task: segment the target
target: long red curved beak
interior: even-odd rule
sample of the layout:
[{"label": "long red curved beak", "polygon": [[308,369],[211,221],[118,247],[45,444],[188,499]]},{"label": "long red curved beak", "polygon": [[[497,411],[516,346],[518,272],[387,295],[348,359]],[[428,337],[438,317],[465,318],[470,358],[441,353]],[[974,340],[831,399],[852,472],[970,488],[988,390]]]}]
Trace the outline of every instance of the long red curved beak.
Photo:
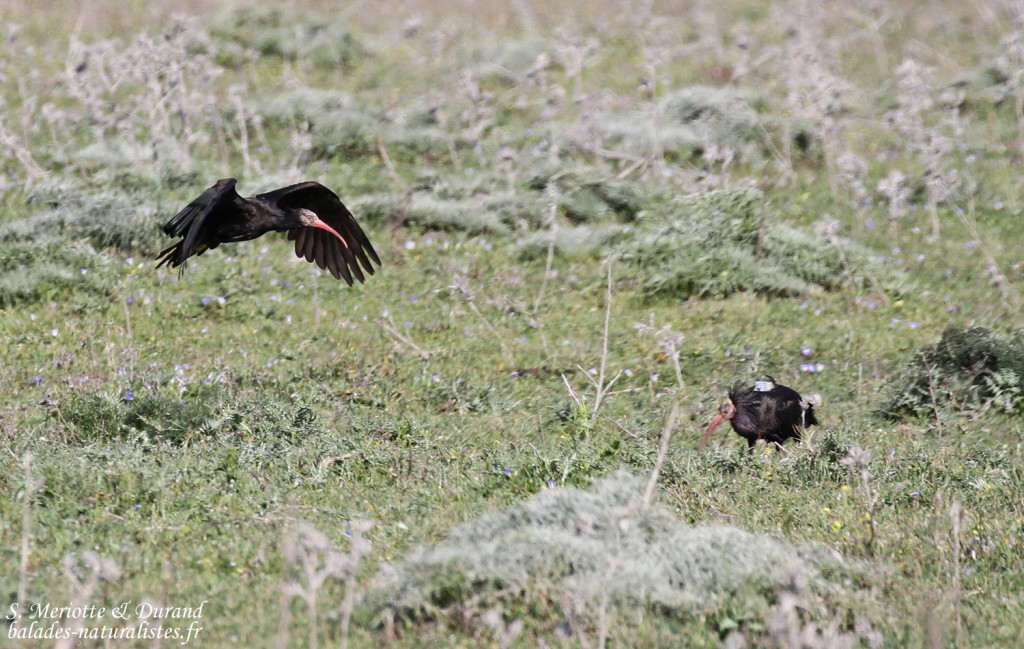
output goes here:
[{"label": "long red curved beak", "polygon": [[720,426],[725,419],[724,415],[718,413],[711,421],[700,442],[699,449],[703,449],[710,436],[717,427]]},{"label": "long red curved beak", "polygon": [[316,218],[312,223],[312,227],[315,227],[327,231],[340,240],[345,247],[348,247],[348,243],[337,231],[320,219]]}]

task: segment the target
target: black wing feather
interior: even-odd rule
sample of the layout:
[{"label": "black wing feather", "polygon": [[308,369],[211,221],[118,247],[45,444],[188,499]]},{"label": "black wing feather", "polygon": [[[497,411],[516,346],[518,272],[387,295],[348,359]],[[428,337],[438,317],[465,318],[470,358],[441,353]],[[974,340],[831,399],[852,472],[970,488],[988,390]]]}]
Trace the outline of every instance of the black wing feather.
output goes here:
[{"label": "black wing feather", "polygon": [[344,278],[347,284],[352,285],[353,279],[341,253],[337,248],[332,246],[329,250],[330,263],[328,265],[329,270],[336,279]]},{"label": "black wing feather", "polygon": [[220,180],[191,202],[164,225],[162,230],[169,236],[184,238],[161,252],[157,257],[158,261],[157,268],[167,263],[172,267],[180,267],[183,273],[185,262],[189,257],[200,254],[219,245],[220,241],[206,241],[202,236],[208,228],[210,216],[215,213],[223,213],[237,206],[242,200],[235,190],[236,179],[228,178]]},{"label": "black wing feather", "polygon": [[375,270],[371,259],[379,266],[381,261],[366,235],[337,195],[325,186],[313,181],[307,181],[262,194],[254,198],[275,203],[283,207],[308,209],[316,213],[319,218],[339,233],[343,239],[344,243],[325,232],[316,231],[312,238],[316,243],[315,247],[310,246],[309,236],[288,234],[296,241],[296,254],[316,263],[323,269],[331,259],[337,259],[339,263],[338,271],[350,282],[349,275],[361,282],[365,279],[360,264],[368,274],[374,274]]}]

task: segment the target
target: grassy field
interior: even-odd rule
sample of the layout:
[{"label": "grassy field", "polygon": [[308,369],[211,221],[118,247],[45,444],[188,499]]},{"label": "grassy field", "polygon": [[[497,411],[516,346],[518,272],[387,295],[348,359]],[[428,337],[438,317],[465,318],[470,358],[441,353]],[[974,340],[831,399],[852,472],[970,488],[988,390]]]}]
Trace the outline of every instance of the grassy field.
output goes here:
[{"label": "grassy field", "polygon": [[[52,634],[81,632],[81,647],[173,646],[602,647],[1024,647],[1024,348],[1020,315],[1024,268],[1024,15],[1014,2],[642,2],[624,12],[620,3],[483,2],[295,3],[226,11],[210,3],[177,1],[1,8],[6,31],[0,57],[0,559],[1,646],[73,646]],[[221,177],[237,177],[244,196],[310,178],[335,189],[368,233],[384,263],[378,274],[352,289],[297,258],[281,235],[223,247],[190,262],[183,276],[153,268],[167,218]],[[729,387],[768,374],[813,401],[821,423],[799,444],[754,450],[724,426],[704,452],[696,444]]]}]

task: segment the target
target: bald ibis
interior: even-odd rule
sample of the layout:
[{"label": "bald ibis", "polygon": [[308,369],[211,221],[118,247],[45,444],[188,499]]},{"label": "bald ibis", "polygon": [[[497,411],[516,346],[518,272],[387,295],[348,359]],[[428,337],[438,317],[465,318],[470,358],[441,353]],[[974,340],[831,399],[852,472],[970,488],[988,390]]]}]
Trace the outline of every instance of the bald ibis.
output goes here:
[{"label": "bald ibis", "polygon": [[777,383],[769,376],[748,388],[738,385],[733,388],[710,423],[700,443],[702,450],[713,431],[727,419],[736,433],[747,439],[749,450],[752,450],[758,439],[781,445],[784,441],[791,438],[800,439],[802,431],[807,427],[818,423],[812,405],[791,388]]},{"label": "bald ibis", "polygon": [[225,243],[250,240],[272,231],[287,232],[288,239],[295,241],[295,254],[329,271],[336,279],[343,279],[351,286],[354,279],[364,282],[363,268],[371,276],[375,271],[370,259],[379,266],[381,262],[366,235],[335,193],[317,182],[307,181],[248,198],[241,197],[235,190],[236,178],[221,179],[185,207],[165,224],[163,231],[170,236],[183,238],[159,253],[157,268],[167,263],[171,268],[180,267],[179,275],[183,272],[186,260],[193,255],[200,255]]}]

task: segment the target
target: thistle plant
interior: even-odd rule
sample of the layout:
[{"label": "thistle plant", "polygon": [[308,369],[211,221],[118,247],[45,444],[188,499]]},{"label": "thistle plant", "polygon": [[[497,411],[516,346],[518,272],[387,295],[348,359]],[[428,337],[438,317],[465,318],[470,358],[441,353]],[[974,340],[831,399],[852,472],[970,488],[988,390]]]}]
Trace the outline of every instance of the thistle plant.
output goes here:
[{"label": "thistle plant", "polygon": [[288,644],[289,602],[295,598],[301,599],[307,606],[309,623],[307,646],[314,649],[318,646],[319,638],[318,618],[319,592],[329,579],[344,580],[346,584],[341,609],[341,648],[347,647],[349,626],[354,603],[354,580],[360,561],[369,551],[370,545],[364,536],[372,524],[367,521],[352,521],[349,553],[336,551],[327,537],[308,522],[300,522],[293,535],[286,540],[282,550],[282,555],[285,562],[285,576],[281,585],[281,595],[278,646],[284,647]]},{"label": "thistle plant", "polygon": [[870,556],[874,556],[876,535],[875,518],[875,510],[878,499],[878,494],[873,488],[871,483],[872,475],[869,469],[871,458],[871,452],[859,446],[854,446],[849,449],[847,456],[840,461],[841,465],[847,468],[851,476],[859,480],[863,493],[863,502],[865,511],[861,519],[867,531],[867,536],[863,540],[866,553]]},{"label": "thistle plant", "polygon": [[906,213],[906,204],[910,194],[910,190],[907,186],[907,179],[899,170],[891,169],[887,175],[877,184],[877,189],[886,199],[888,206],[888,217],[890,238],[894,243],[897,239],[899,230],[898,225],[899,221]]},{"label": "thistle plant", "polygon": [[597,49],[598,45],[596,39],[580,37],[564,27],[557,27],[553,32],[558,41],[554,48],[560,63],[564,69],[566,78],[572,83],[572,101],[576,103],[584,100],[582,74],[588,60]]},{"label": "thistle plant", "polygon": [[74,43],[74,51],[82,63],[66,71],[61,82],[63,89],[80,110],[59,114],[76,116],[71,124],[56,122],[50,124],[53,141],[74,141],[67,129],[87,124],[95,141],[109,146],[121,142],[133,145],[139,157],[135,162],[166,158],[176,164],[190,166],[194,153],[216,140],[222,126],[216,83],[223,70],[208,53],[190,51],[187,47],[188,21],[177,20],[159,36],[139,35],[126,46],[118,41],[107,41],[91,44]]},{"label": "thistle plant", "polygon": [[943,95],[940,106],[945,108],[940,126],[929,124],[929,118],[937,105],[933,95],[933,71],[909,57],[894,70],[898,89],[897,107],[889,113],[888,120],[909,151],[914,153],[922,169],[926,189],[932,240],[938,240],[941,233],[938,205],[949,200],[953,190],[959,183],[957,170],[950,160],[955,138],[962,134],[963,126],[958,112],[963,98],[954,91],[949,91]]},{"label": "thistle plant", "polygon": [[868,165],[865,159],[850,151],[845,151],[837,158],[836,165],[837,179],[845,185],[849,194],[852,211],[859,216],[859,221],[864,224],[866,217],[866,208],[870,201],[870,193],[865,182],[868,172]]},{"label": "thistle plant", "polygon": [[[72,588],[72,593],[69,599],[71,608],[84,607],[89,604],[101,582],[113,582],[120,578],[121,572],[116,562],[108,557],[103,557],[92,551],[86,551],[80,554],[70,553],[65,555],[62,563],[63,573]],[[54,649],[70,649],[75,646],[78,635],[84,628],[85,616],[72,616],[64,621],[63,633],[54,643]]]},{"label": "thistle plant", "polygon": [[[838,199],[838,181],[836,160],[843,149],[842,138],[845,125],[840,116],[846,111],[848,96],[853,86],[833,72],[836,66],[822,49],[820,44],[827,41],[820,32],[823,19],[818,9],[804,2],[804,7],[799,13],[802,22],[792,26],[793,34],[787,43],[786,55],[775,61],[780,68],[778,74],[787,89],[786,105],[792,118],[809,120],[816,125],[822,148],[832,199]],[[789,171],[793,170],[793,138],[790,132],[790,124],[786,122],[783,145],[784,161]]]},{"label": "thistle plant", "polygon": [[1008,92],[1012,97],[1018,128],[1018,150],[1024,150],[1024,9],[1016,5],[1016,14],[1013,19],[1015,28],[1001,40],[1000,47],[1001,55],[997,58],[996,63],[1000,68],[1008,72],[1009,76],[1007,86]]}]

